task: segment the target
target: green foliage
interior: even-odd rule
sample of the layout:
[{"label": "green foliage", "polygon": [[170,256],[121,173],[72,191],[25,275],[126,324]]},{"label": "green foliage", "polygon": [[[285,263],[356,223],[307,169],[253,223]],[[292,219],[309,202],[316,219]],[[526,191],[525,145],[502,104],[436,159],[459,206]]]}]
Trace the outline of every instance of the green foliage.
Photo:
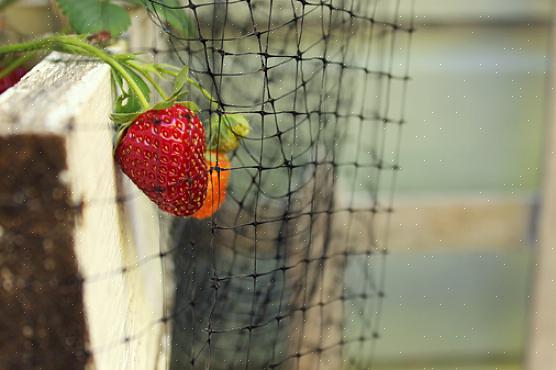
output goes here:
[{"label": "green foliage", "polygon": [[[129,28],[131,21],[126,9],[116,4],[109,0],[56,0],[63,12],[68,18],[71,25],[76,32],[82,34],[93,34],[102,31],[108,31],[114,36],[118,36]],[[181,5],[179,0],[165,0],[164,5],[154,2],[150,2],[146,0],[125,0],[129,4],[142,7],[158,16],[161,20],[169,25],[174,33],[181,37],[185,37],[194,34],[195,32],[192,22]],[[12,0],[2,0],[10,2]]]},{"label": "green foliage", "polygon": [[157,15],[171,27],[173,32],[178,36],[183,37],[191,36],[195,34],[195,28],[190,18],[186,13],[179,0],[168,0],[164,1],[164,6],[155,2],[149,2],[145,0],[133,0],[131,1],[142,3],[138,5],[144,6],[150,11]]},{"label": "green foliage", "polygon": [[189,109],[195,113],[198,114],[200,111],[200,109],[196,102],[190,101],[179,101],[178,103]]},{"label": "green foliage", "polygon": [[224,153],[232,151],[238,148],[240,143],[240,139],[246,138],[250,131],[250,126],[246,118],[240,114],[226,114],[220,115],[214,114],[211,118],[210,129],[208,133],[209,137],[207,142],[209,150],[217,150]]},{"label": "green foliage", "polygon": [[183,87],[189,79],[189,68],[186,66],[184,66],[177,75],[175,79],[174,88],[174,93],[177,94],[181,91]]},{"label": "green foliage", "polygon": [[117,36],[124,32],[129,28],[131,21],[129,16],[125,9],[106,0],[56,0],[65,15],[67,16],[71,25],[76,32],[82,34],[91,34],[103,31],[109,31],[112,35]]},{"label": "green foliage", "polygon": [[167,23],[178,36],[183,37],[195,34],[195,30],[193,24],[188,16],[179,0],[165,0],[163,3],[151,2],[147,0],[126,0],[128,3],[139,6],[144,7],[149,11],[155,14],[163,21]]},{"label": "green foliage", "polygon": [[13,3],[18,0],[0,0],[0,10],[4,9],[5,8]]},{"label": "green foliage", "polygon": [[[188,93],[186,86],[197,89],[214,107],[215,99],[200,83],[189,76],[189,69],[186,65],[181,69],[175,66],[160,64],[146,63],[136,58],[134,54],[124,54],[112,55],[100,46],[89,43],[88,37],[84,35],[71,35],[57,34],[17,44],[5,45],[0,45],[0,56],[27,52],[16,61],[20,63],[38,51],[57,51],[77,55],[81,55],[99,59],[111,66],[113,88],[116,94],[114,110],[112,117],[119,138],[126,129],[139,114],[151,109],[158,110],[168,108],[175,104],[180,104],[198,113],[200,109],[196,102],[186,100]],[[210,119],[208,134],[208,146],[210,150],[217,150],[224,153],[237,149],[241,141],[250,133],[250,126],[248,120],[242,115],[238,113],[214,113]],[[173,85],[172,94],[168,95],[156,80],[165,78],[173,79]],[[152,86],[162,99],[154,104],[150,103]]]},{"label": "green foliage", "polygon": [[[118,73],[113,73],[114,78],[122,91],[122,94],[116,99],[115,113],[132,113],[141,111],[142,107],[138,96],[136,92],[129,88],[126,89],[121,83],[121,77],[116,74]],[[132,80],[136,83],[147,100],[149,100],[150,94],[150,88],[140,75],[126,65],[122,65],[122,67],[127,73]]]}]

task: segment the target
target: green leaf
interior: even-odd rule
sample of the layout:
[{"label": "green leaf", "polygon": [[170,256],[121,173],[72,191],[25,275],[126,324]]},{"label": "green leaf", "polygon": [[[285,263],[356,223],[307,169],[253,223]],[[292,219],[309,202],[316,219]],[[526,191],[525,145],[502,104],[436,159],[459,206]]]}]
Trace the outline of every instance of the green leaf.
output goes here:
[{"label": "green leaf", "polygon": [[116,73],[112,68],[111,73],[113,79],[122,92],[124,89],[123,80],[121,75],[117,73]]},{"label": "green leaf", "polygon": [[[119,113],[131,113],[141,111],[142,107],[138,96],[134,92],[134,91],[127,86],[126,90],[122,92],[122,95],[117,99],[115,112]],[[134,71],[126,65],[121,65],[138,86],[144,95],[148,101],[150,97],[150,91],[149,87],[143,79]]]},{"label": "green leaf", "polygon": [[123,0],[126,2],[130,4],[140,6],[144,6],[145,4],[145,0]]},{"label": "green leaf", "polygon": [[111,115],[111,121],[117,125],[121,125],[132,121],[141,113],[137,112],[133,112],[135,113],[112,113]]},{"label": "green leaf", "polygon": [[116,60],[124,62],[131,60],[135,60],[136,58],[139,54],[131,53],[124,53],[120,54],[116,54],[112,55]]},{"label": "green leaf", "polygon": [[141,63],[143,71],[148,72],[159,78],[163,79],[165,77],[155,65],[156,64]]},{"label": "green leaf", "polygon": [[178,74],[175,79],[174,86],[174,93],[179,93],[185,84],[189,79],[189,70],[188,66],[184,66],[180,71]]},{"label": "green leaf", "polygon": [[150,1],[149,10],[158,15],[163,20],[168,23],[175,33],[179,36],[186,37],[195,35],[195,29],[193,23],[183,7],[180,0],[165,0],[164,5],[151,2]]},{"label": "green leaf", "polygon": [[176,94],[176,100],[179,101],[186,101],[187,97],[189,96],[189,92],[187,91],[183,91]]},{"label": "green leaf", "polygon": [[171,100],[165,100],[167,101],[162,101],[155,104],[152,108],[154,110],[161,110],[169,108],[175,104],[175,101]]},{"label": "green leaf", "polygon": [[119,35],[128,29],[131,23],[130,17],[124,8],[105,0],[56,0],[64,13],[68,18],[71,25],[77,33],[86,34],[91,34],[106,30],[115,36]]},{"label": "green leaf", "polygon": [[199,113],[200,112],[200,108],[199,107],[195,102],[191,101],[178,101],[178,105],[179,104],[189,109],[195,113]]},{"label": "green leaf", "polygon": [[180,68],[174,66],[169,64],[161,63],[155,63],[157,64],[153,64],[153,67],[159,71],[161,73],[165,75],[170,76],[174,78],[176,77],[180,70]]}]

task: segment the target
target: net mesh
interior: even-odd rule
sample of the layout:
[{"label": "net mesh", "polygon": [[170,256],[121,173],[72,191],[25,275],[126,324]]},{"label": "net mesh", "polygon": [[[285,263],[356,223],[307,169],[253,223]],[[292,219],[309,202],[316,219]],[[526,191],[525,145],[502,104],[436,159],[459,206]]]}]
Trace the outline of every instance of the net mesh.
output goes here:
[{"label": "net mesh", "polygon": [[[240,113],[249,119],[252,131],[231,156],[229,192],[220,210],[209,219],[173,218],[159,213],[159,253],[144,256],[136,263],[65,282],[59,286],[104,284],[137,270],[151,271],[153,261],[164,269],[163,313],[152,322],[145,322],[126,336],[92,349],[80,341],[62,344],[81,360],[112,351],[115,347],[140,342],[155,325],[165,326],[166,369],[243,369],[350,370],[374,368],[376,342],[380,337],[389,223],[397,174],[408,80],[409,52],[413,30],[413,0],[274,0],[166,1],[144,0],[151,20],[165,36],[146,49],[160,61],[189,66],[191,75],[211,92],[216,104],[210,104],[193,89],[190,100],[201,102],[201,119],[206,122],[225,113]],[[187,14],[191,28],[186,35],[176,32],[164,20],[171,19],[172,13]],[[138,196],[138,189],[114,199],[95,199],[86,206],[124,203]],[[89,127],[68,128],[69,134],[98,130],[95,122]],[[24,361],[34,364],[34,356]],[[23,265],[14,259],[13,266]]]},{"label": "net mesh", "polygon": [[[181,5],[149,0],[151,18],[167,36],[168,46],[150,48],[157,57],[190,67],[191,74],[214,95],[218,108],[207,104],[201,108],[204,122],[223,113],[241,113],[249,119],[253,131],[232,156],[231,181],[228,197],[221,210],[209,220],[175,219],[169,226],[171,258],[164,262],[166,271],[173,271],[175,282],[174,301],[167,310],[171,341],[170,369],[359,369],[373,367],[375,342],[379,337],[389,216],[392,211],[392,195],[399,165],[399,146],[404,118],[405,91],[408,79],[408,59],[412,31],[412,0],[234,1],[188,1]],[[192,22],[189,35],[177,34],[164,21],[173,12],[185,12]],[[190,91],[196,101],[204,100]]]}]

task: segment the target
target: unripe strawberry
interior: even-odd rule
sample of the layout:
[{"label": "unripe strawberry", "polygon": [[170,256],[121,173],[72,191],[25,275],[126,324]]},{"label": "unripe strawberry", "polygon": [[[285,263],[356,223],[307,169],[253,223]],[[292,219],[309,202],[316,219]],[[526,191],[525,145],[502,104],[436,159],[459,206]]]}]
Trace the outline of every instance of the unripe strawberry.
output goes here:
[{"label": "unripe strawberry", "polygon": [[208,185],[208,168],[204,156],[206,145],[205,140],[205,130],[199,118],[189,109],[179,104],[174,104],[171,108],[147,111],[139,115],[126,130],[117,146],[115,156],[120,165],[123,172],[161,209],[176,216],[189,216],[201,208],[205,199]]},{"label": "unripe strawberry", "polygon": [[209,144],[209,149],[224,153],[232,151],[238,148],[241,140],[245,138],[249,133],[251,128],[246,118],[240,114],[225,114],[221,116],[213,115],[211,122]]},{"label": "unripe strawberry", "polygon": [[218,210],[225,199],[227,194],[227,188],[229,180],[231,164],[229,160],[225,154],[221,154],[214,152],[209,152],[207,162],[211,169],[207,191],[207,195],[203,205],[199,210],[192,215],[192,217],[199,219],[207,218],[213,215]]}]

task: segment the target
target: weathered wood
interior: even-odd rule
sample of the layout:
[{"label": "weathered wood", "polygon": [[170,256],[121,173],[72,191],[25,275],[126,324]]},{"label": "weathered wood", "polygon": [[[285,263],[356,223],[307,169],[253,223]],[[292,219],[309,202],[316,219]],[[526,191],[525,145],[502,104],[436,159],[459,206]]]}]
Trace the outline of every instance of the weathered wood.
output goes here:
[{"label": "weathered wood", "polygon": [[[24,295],[0,295],[0,306],[26,304],[27,309],[18,317],[2,317],[12,324],[0,346],[27,341],[31,344],[22,351],[5,351],[1,347],[0,368],[13,368],[8,365],[32,358],[32,365],[23,368],[60,369],[85,369],[85,361],[69,360],[72,355],[81,354],[88,362],[87,369],[154,369],[159,356],[162,325],[162,300],[158,301],[162,290],[160,263],[158,259],[159,244],[137,250],[137,234],[133,235],[131,214],[137,210],[122,207],[126,199],[133,197],[133,189],[119,193],[112,154],[112,133],[109,120],[112,104],[109,67],[79,58],[67,58],[54,54],[41,63],[16,86],[0,96],[0,136],[6,145],[2,157],[2,170],[21,160],[23,153],[29,164],[10,170],[26,190],[39,186],[44,201],[37,202],[35,193],[19,193],[16,187],[2,188],[2,204],[0,222],[27,255],[23,256],[4,236],[0,240],[1,270],[13,253],[35,264],[44,261],[45,269],[57,266],[41,279],[40,266],[30,267],[34,274],[17,276],[26,271],[10,269],[2,277],[3,281],[21,281],[22,286],[42,283],[52,296],[33,296],[23,303]],[[43,327],[57,341],[46,341],[40,331]],[[22,232],[10,226],[14,221],[31,230]],[[56,229],[64,233],[63,242],[56,242]],[[43,226],[32,215],[47,217]],[[49,259],[49,253],[66,258]],[[151,262],[140,263],[148,254]],[[60,294],[65,294],[64,299],[54,300]],[[36,227],[40,227],[41,233],[32,233]],[[57,362],[51,361],[52,354],[56,354]],[[35,185],[39,170],[41,180]],[[33,212],[29,212],[29,207],[39,207]],[[15,202],[24,202],[19,208]]]},{"label": "weathered wood", "polygon": [[[447,248],[451,251],[458,250],[505,250],[521,247],[528,244],[531,237],[531,220],[534,209],[534,198],[527,196],[480,198],[469,196],[452,196],[443,198],[434,198],[420,197],[414,200],[399,198],[391,218],[391,225],[389,235],[389,251],[406,251],[413,252],[418,251],[437,250]],[[358,215],[358,227],[362,228],[369,224],[371,215]],[[375,217],[380,218],[386,217],[387,213],[380,213]]]},{"label": "weathered wood", "polygon": [[[291,270],[288,278],[295,281],[291,301],[292,311],[289,323],[289,352],[286,361],[281,368],[304,370],[332,370],[341,368],[342,359],[340,342],[344,325],[343,306],[344,302],[338,299],[342,294],[345,257],[342,253],[347,246],[341,239],[345,232],[334,234],[330,227],[338,221],[336,215],[325,211],[334,211],[334,199],[333,168],[328,165],[321,165],[314,168],[313,180],[301,196],[302,204],[306,204],[306,208],[299,211],[309,213],[315,211],[315,215],[308,216],[292,223],[296,234],[303,230],[299,241],[292,243],[292,249],[288,264],[295,267]],[[296,253],[298,248],[304,253]]]},{"label": "weathered wood", "polygon": [[[551,121],[548,128],[544,173],[544,178],[542,198],[542,207],[539,226],[539,242],[535,267],[534,291],[530,321],[530,327],[526,366],[527,370],[542,370],[556,368],[556,247],[556,117],[556,111],[552,107]],[[551,88],[548,101],[556,102],[556,94],[554,88]],[[556,74],[553,70],[551,82],[552,86],[556,86]]]}]

